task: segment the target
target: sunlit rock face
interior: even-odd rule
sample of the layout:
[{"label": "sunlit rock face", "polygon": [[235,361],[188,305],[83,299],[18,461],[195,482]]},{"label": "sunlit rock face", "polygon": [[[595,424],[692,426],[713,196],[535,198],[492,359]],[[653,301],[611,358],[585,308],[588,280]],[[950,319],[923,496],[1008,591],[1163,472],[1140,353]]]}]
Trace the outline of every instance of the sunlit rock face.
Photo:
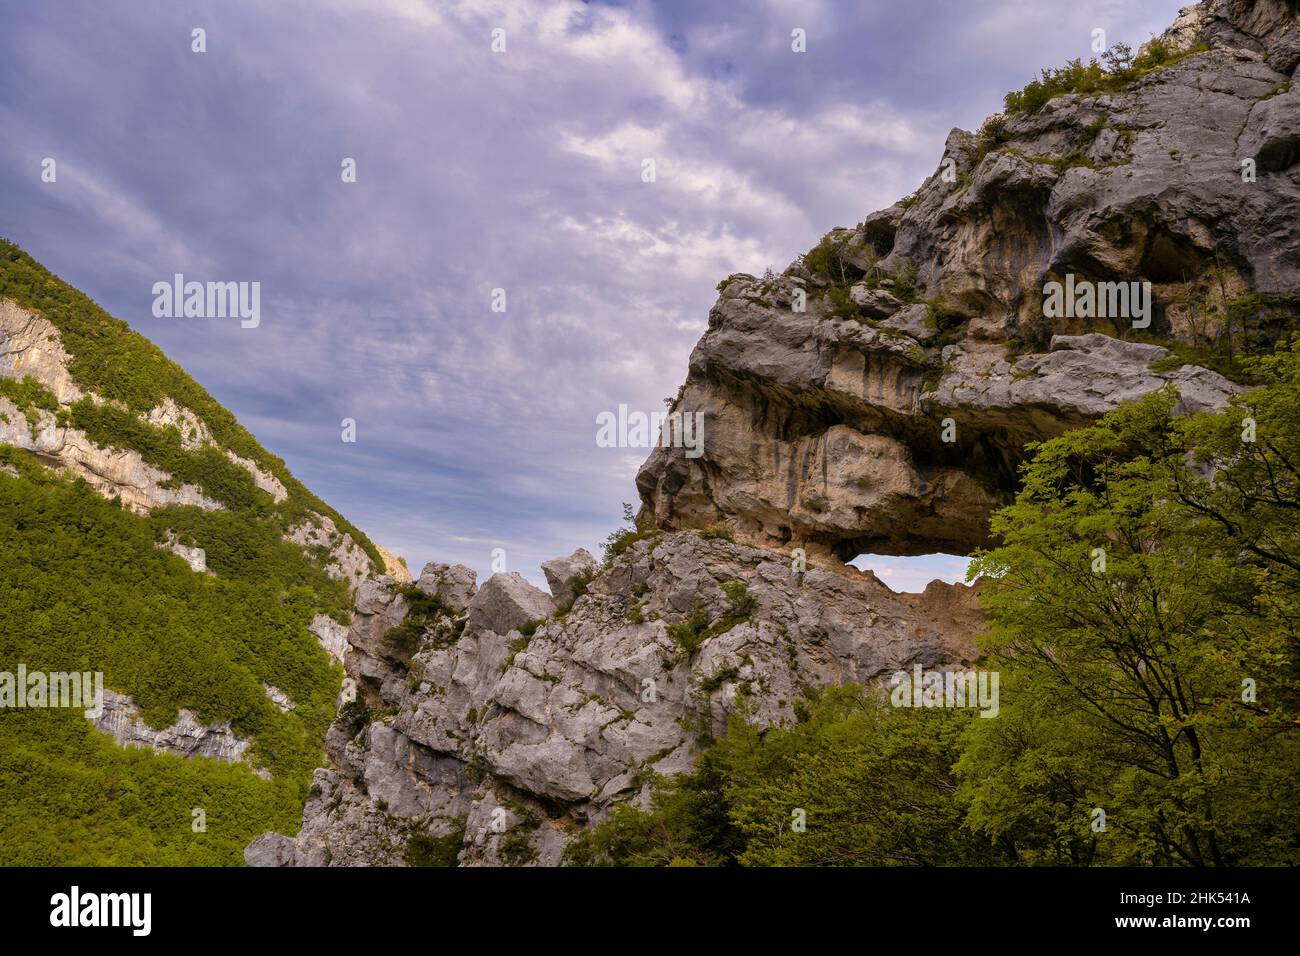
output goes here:
[{"label": "sunlit rock face", "polygon": [[[1280,325],[1300,314],[1300,89],[1288,85],[1300,55],[1295,13],[1285,2],[1232,2],[1189,7],[1162,39],[1171,53],[1191,53],[1114,94],[1055,97],[1039,112],[992,120],[979,134],[953,130],[938,168],[912,198],[827,236],[825,262],[797,262],[780,277],[731,276],[723,285],[674,411],[704,415],[703,455],[690,458],[678,447],[657,448],[637,476],[645,514],[666,529],[726,524],[752,543],[853,557],[856,553],[964,553],[987,543],[988,512],[1010,499],[1026,442],[1047,438],[1170,382],[1179,387],[1187,411],[1219,405],[1235,388],[1215,371],[1179,363],[1167,346],[1195,345],[1218,333],[1228,303],[1256,293],[1278,303],[1269,314]],[[1090,308],[1046,309],[1049,283],[1100,289]]]}]

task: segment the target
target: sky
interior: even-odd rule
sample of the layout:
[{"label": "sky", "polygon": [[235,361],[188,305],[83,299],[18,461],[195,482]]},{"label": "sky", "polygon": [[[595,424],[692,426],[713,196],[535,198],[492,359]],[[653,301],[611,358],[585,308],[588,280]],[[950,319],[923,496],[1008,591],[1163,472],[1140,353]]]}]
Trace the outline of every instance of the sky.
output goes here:
[{"label": "sky", "polygon": [[[484,581],[499,548],[509,569],[543,585],[539,562],[584,546],[594,552],[636,496],[634,477],[648,450],[597,447],[596,416],[620,406],[654,412],[680,385],[723,276],[782,269],[836,225],[852,225],[914,190],[937,166],[950,128],[974,129],[1041,68],[1090,54],[1094,29],[1134,47],[1171,23],[1180,4],[1166,0],[796,0],[585,3],[568,0],[212,0],[0,0],[0,232],[163,348],[312,489],[416,571],[428,560],[471,565]],[[245,329],[236,319],[155,318],[153,285],[180,273],[189,280],[260,282],[261,324]],[[931,578],[961,579],[962,558],[864,558],[894,590],[920,590]],[[356,442],[342,441],[343,419],[356,421]],[[44,159],[55,159],[56,181],[41,180]],[[793,29],[805,33],[806,53],[791,50]],[[355,182],[344,182],[344,159],[355,160]],[[654,182],[643,181],[644,159],[654,159]],[[494,290],[504,290],[504,311],[493,311]]]}]

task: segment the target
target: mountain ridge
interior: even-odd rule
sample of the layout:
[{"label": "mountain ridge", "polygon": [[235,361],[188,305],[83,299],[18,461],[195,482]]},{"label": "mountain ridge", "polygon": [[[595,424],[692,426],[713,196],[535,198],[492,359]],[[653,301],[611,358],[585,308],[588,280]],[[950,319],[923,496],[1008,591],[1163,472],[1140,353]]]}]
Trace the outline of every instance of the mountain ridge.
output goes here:
[{"label": "mountain ridge", "polygon": [[[342,640],[358,585],[381,571],[403,573],[405,568],[304,486],[196,382],[152,344],[6,241],[0,245],[0,515],[1,616],[6,620],[0,659],[27,671],[103,673],[103,711],[87,721],[78,710],[12,711],[0,729],[0,754],[14,781],[0,810],[5,860],[12,863],[238,863],[241,845],[266,825],[298,815],[341,685]],[[71,850],[48,839],[62,832]]]}]

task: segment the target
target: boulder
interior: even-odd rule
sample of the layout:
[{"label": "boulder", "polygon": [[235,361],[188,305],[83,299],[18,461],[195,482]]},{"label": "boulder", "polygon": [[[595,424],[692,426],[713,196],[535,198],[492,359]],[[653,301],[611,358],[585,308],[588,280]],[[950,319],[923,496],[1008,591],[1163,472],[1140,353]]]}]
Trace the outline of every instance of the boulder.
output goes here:
[{"label": "boulder", "polygon": [[477,592],[468,604],[465,630],[469,632],[488,631],[503,635],[519,629],[528,622],[547,618],[555,612],[556,604],[552,597],[527,581],[516,572],[494,574]]},{"label": "boulder", "polygon": [[595,572],[598,566],[596,559],[586,549],[580,548],[567,557],[558,557],[545,562],[541,566],[553,597],[558,605],[571,604],[575,596],[573,592],[572,583],[575,578],[582,577],[590,578]]},{"label": "boulder", "polygon": [[477,591],[476,572],[463,564],[452,565],[430,562],[422,570],[416,586],[426,593],[439,597],[458,613],[465,611]]}]

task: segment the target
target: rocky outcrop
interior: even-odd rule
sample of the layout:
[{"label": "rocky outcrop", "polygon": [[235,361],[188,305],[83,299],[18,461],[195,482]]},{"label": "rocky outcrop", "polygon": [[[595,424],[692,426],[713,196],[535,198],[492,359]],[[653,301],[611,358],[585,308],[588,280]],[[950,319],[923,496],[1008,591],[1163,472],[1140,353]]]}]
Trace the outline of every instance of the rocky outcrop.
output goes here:
[{"label": "rocky outcrop", "polygon": [[[174,428],[180,436],[182,447],[188,450],[197,449],[206,444],[216,444],[207,426],[197,415],[176,403],[174,399],[167,397],[161,404],[150,411],[145,417],[149,424],[162,428]],[[230,458],[245,467],[253,464],[230,453]]]},{"label": "rocky outcrop", "polygon": [[[1243,297],[1289,310],[1300,288],[1293,96],[1286,84],[1300,57],[1295,10],[1278,0],[1211,0],[1182,14],[1162,41],[1179,58],[1115,93],[1055,98],[1042,109],[950,134],[944,163],[914,197],[838,231],[780,276],[731,276],[723,285],[673,411],[706,417],[704,455],[657,447],[637,477],[644,507],[637,523],[599,568],[585,551],[543,564],[551,596],[514,574],[496,574],[477,590],[470,570],[430,564],[417,585],[434,603],[384,577],[361,586],[347,639],[345,703],[326,740],[331,767],[317,771],[299,835],[264,834],[245,851],[251,865],[390,865],[453,858],[462,865],[555,865],[574,833],[604,819],[620,801],[646,801],[653,776],[692,768],[701,742],[737,714],[764,726],[789,723],[810,688],[852,683],[884,685],[897,670],[966,668],[977,656],[978,588],[934,582],[921,594],[899,594],[841,561],[862,552],[965,552],[987,541],[989,512],[1010,499],[1026,443],[1058,434],[1158,388],[1175,386],[1185,412],[1220,406],[1239,386],[1192,361]],[[1104,321],[1043,308],[1048,282],[1150,282],[1153,309]],[[1241,176],[1243,158],[1253,158],[1260,174],[1250,183]]]},{"label": "rocky outcrop", "polygon": [[[75,361],[65,348],[59,328],[42,315],[0,297],[0,379],[6,387],[0,397],[0,442],[30,451],[36,460],[50,469],[85,481],[97,494],[117,500],[123,508],[141,515],[166,506],[192,506],[213,512],[226,507],[197,486],[176,481],[173,475],[149,462],[167,460],[166,455],[153,454],[148,461],[133,447],[105,447],[69,423],[77,420],[74,405],[83,402],[127,413],[128,408],[78,384],[72,373]],[[139,746],[182,756],[247,762],[252,741],[235,735],[229,723],[201,724],[192,711],[182,709],[172,727],[150,728],[129,696],[107,690],[104,709],[94,724],[124,746]],[[278,505],[290,498],[285,483],[257,462],[223,447],[200,416],[168,396],[137,417],[141,425],[157,430],[157,438],[178,439],[181,452],[216,449],[251,476],[254,484]],[[306,520],[293,529],[292,539],[335,578],[345,579],[353,589],[376,570],[366,552],[328,517],[307,510]],[[337,663],[343,663],[347,652],[347,625],[321,614],[310,623],[310,631]],[[180,557],[197,573],[210,574],[202,541],[168,531],[156,543]],[[263,684],[267,696],[284,714],[295,710],[295,703],[272,683]],[[355,681],[344,686],[339,700],[346,701],[355,691]],[[124,328],[102,334],[135,335]],[[18,477],[19,470],[4,465],[5,473]],[[289,507],[296,520],[303,511]],[[260,776],[269,776],[266,770],[253,768]],[[394,561],[397,572],[406,570]]]},{"label": "rocky outcrop", "polygon": [[63,348],[58,330],[42,316],[24,309],[12,300],[0,296],[0,376],[18,379],[30,376],[44,384],[61,404],[70,404],[81,399],[84,395],[69,373],[70,357]]},{"label": "rocky outcrop", "polygon": [[375,546],[384,565],[384,572],[395,579],[400,584],[409,584],[414,582],[410,571],[402,558],[381,547]]},{"label": "rocky outcrop", "polygon": [[[104,448],[91,441],[85,432],[63,425],[56,410],[37,408],[19,410],[10,399],[0,396],[0,442],[33,451],[45,465],[86,480],[101,495],[117,498],[125,508],[140,513],[171,505],[191,505],[214,511],[224,507],[192,485],[177,485],[168,473],[146,462],[138,451],[128,448]],[[60,412],[84,398],[101,405],[107,400],[78,386],[70,371],[72,359],[63,346],[59,330],[40,314],[23,308],[12,300],[0,298],[0,378],[20,380],[31,377],[52,394]],[[139,418],[155,428],[175,430],[183,449],[220,448],[228,459],[249,473],[255,485],[278,505],[289,498],[283,482],[254,461],[220,446],[201,417],[169,397]],[[291,529],[287,538],[307,550],[322,553],[331,577],[347,580],[352,589],[376,571],[368,554],[345,532],[341,532],[329,517],[310,511],[305,521]],[[383,552],[387,572],[409,582],[410,574],[396,558]]]},{"label": "rocky outcrop", "polygon": [[0,396],[0,444],[7,444],[32,451],[45,464],[54,469],[85,480],[93,489],[106,497],[117,498],[125,508],[140,514],[165,505],[191,505],[210,510],[220,509],[221,504],[203,495],[200,489],[188,484],[174,487],[169,474],[145,462],[139,453],[130,449],[109,449],[98,446],[80,430],[59,425],[54,414],[45,410],[38,411],[36,425],[30,425],[24,415],[7,399]]},{"label": "rocky outcrop", "polygon": [[157,546],[168,550],[185,560],[192,570],[197,573],[209,573],[206,564],[206,552],[201,548],[188,546],[180,542],[174,532],[168,532],[164,542],[160,542]]},{"label": "rocky outcrop", "polygon": [[[91,720],[96,728],[112,736],[120,745],[150,748],[158,752],[175,754],[185,757],[204,757],[231,762],[244,762],[251,742],[234,734],[229,721],[201,724],[189,710],[181,709],[175,722],[167,728],[153,729],[142,719],[138,708],[129,697],[108,689],[104,692],[102,713]],[[253,773],[270,780],[270,774],[265,769],[255,768]]]},{"label": "rocky outcrop", "polygon": [[467,604],[467,629],[474,631],[490,631],[503,634],[520,629],[530,622],[543,620],[554,612],[556,605],[552,597],[531,584],[516,572],[494,574]]},{"label": "rocky outcrop", "polygon": [[287,499],[288,493],[283,484],[275,477],[262,469],[252,460],[240,457],[227,449],[226,455],[234,463],[248,471],[257,487],[271,496],[273,500],[277,504]]},{"label": "rocky outcrop", "polygon": [[586,549],[580,548],[568,556],[556,558],[543,563],[541,567],[553,597],[558,606],[571,605],[587,582],[597,570],[597,561]]},{"label": "rocky outcrop", "polygon": [[348,628],[327,615],[318,614],[309,625],[309,630],[316,638],[334,662],[342,664],[347,648],[347,640]]},{"label": "rocky outcrop", "polygon": [[327,572],[332,578],[346,580],[354,590],[374,572],[370,559],[365,552],[353,539],[351,535],[338,529],[331,518],[311,511],[306,521],[290,529],[286,538],[307,551],[322,554]]},{"label": "rocky outcrop", "polygon": [[[536,617],[553,612],[551,599],[515,574],[495,574],[460,614],[428,622],[414,648],[397,642],[395,635],[411,609],[390,578],[370,581],[359,590],[346,668],[357,686],[357,701],[344,709],[326,741],[333,768],[319,771],[297,840],[266,836],[249,848],[249,863],[401,864],[412,841],[462,832],[461,863],[556,863],[572,833],[607,814],[616,801],[643,796],[652,773],[675,773],[690,767],[702,731],[722,731],[727,715],[740,709],[761,723],[788,721],[808,686],[879,681],[916,663],[937,669],[972,661],[978,616],[974,588],[936,583],[921,595],[896,595],[867,571],[801,567],[792,556],[687,532],[639,540],[596,575],[566,613],[536,625]],[[420,581],[436,582],[446,575],[427,568]]]},{"label": "rocky outcrop", "polygon": [[264,693],[276,706],[282,713],[286,713],[294,709],[296,705],[288,695],[277,687],[264,683],[262,685]]},{"label": "rocky outcrop", "polygon": [[[688,458],[683,448],[657,447],[637,476],[645,519],[669,529],[727,523],[744,541],[851,558],[859,553],[965,552],[987,544],[988,512],[1010,499],[1026,443],[1052,436],[1167,383],[1179,387],[1187,411],[1219,405],[1236,387],[1217,373],[1179,360],[1221,337],[1229,319],[1273,332],[1300,317],[1300,188],[1296,131],[1300,91],[1291,81],[1300,52],[1295,8],[1277,0],[1218,0],[1186,10],[1162,41],[1181,58],[1114,93],[1058,96],[1038,111],[991,119],[978,135],[954,129],[939,167],[912,198],[829,235],[819,253],[766,280],[738,274],[724,284],[673,411],[705,416],[704,454]],[[1069,277],[1094,283],[1151,283],[1149,316],[1050,317],[1044,289]]]},{"label": "rocky outcrop", "polygon": [[436,563],[430,563],[423,568],[417,586],[426,593],[441,599],[457,612],[464,612],[477,592],[476,572],[463,565],[451,565]]},{"label": "rocky outcrop", "polygon": [[[48,410],[32,410],[37,420],[30,424],[8,399],[0,398],[0,442],[31,450],[48,466],[86,480],[93,489],[107,497],[117,497],[123,506],[140,514],[167,505],[193,505],[214,511],[222,506],[191,485],[172,487],[171,475],[147,463],[135,450],[103,448],[91,441],[83,431],[59,425],[57,414]],[[63,347],[59,331],[47,319],[18,305],[13,300],[0,298],[0,377],[16,379],[33,378],[52,393],[61,408],[86,398],[103,403],[103,398],[78,387],[70,372],[71,358]],[[155,427],[176,429],[186,449],[214,443],[210,431],[198,416],[169,398],[142,418]],[[279,501],[288,496],[280,482],[259,469],[255,463],[226,452],[232,460],[249,470],[257,484]]]}]

